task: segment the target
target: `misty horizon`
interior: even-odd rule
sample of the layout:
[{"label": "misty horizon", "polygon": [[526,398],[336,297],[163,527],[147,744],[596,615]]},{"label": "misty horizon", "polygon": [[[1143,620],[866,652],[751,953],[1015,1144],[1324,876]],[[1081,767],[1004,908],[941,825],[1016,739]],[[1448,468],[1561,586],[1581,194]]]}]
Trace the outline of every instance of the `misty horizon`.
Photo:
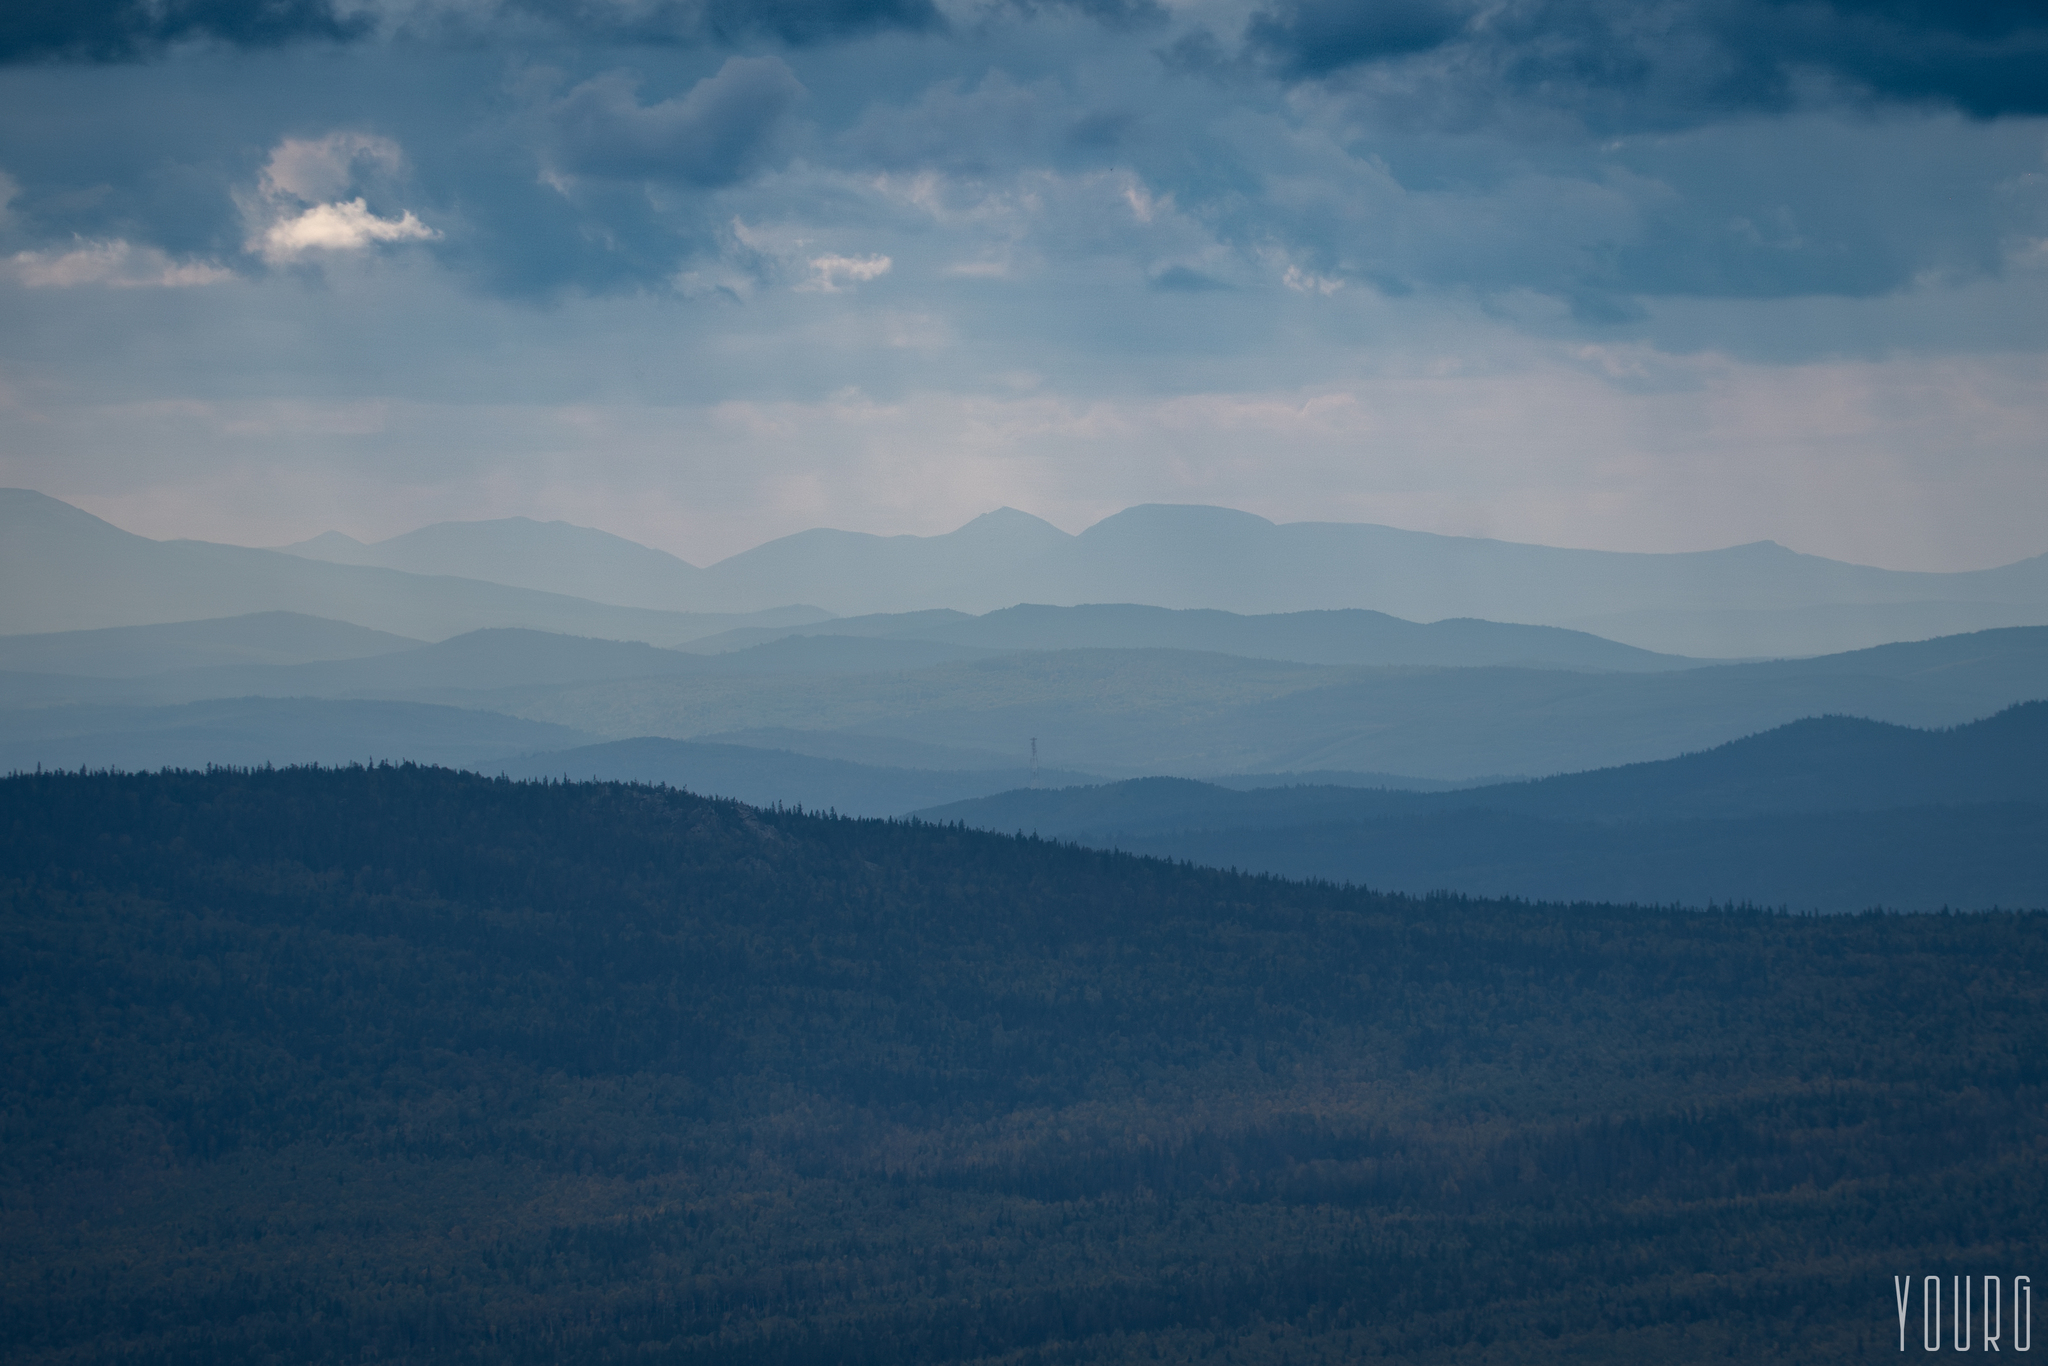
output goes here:
[{"label": "misty horizon", "polygon": [[[1332,526],[1365,527],[1445,540],[1464,540],[1615,555],[1675,556],[1770,548],[1819,559],[1835,558],[1769,538],[1684,549],[1629,549],[1604,546],[1518,540],[1504,536],[1433,530],[1390,523],[1331,519],[1276,520],[1242,508],[1219,504],[1189,503],[1135,503],[1100,516],[1071,531],[1038,514],[1005,504],[974,514],[948,529],[935,531],[876,530],[820,524],[796,528],[715,557],[692,558],[690,551],[633,539],[617,531],[566,519],[514,514],[504,516],[443,519],[380,535],[369,533],[359,536],[332,526],[294,541],[272,542],[246,535],[218,543],[301,554],[319,550],[330,537],[366,550],[439,529],[498,524],[524,524],[594,531],[677,558],[693,568],[713,568],[771,544],[822,531],[880,540],[933,540],[958,535],[981,523],[1018,517],[1074,540],[1125,514],[1158,507],[1231,513],[1274,526]],[[2048,555],[2048,536],[2043,536],[2043,547],[2014,558],[1941,570],[1849,560],[1836,562],[1907,572],[1966,573],[1976,569],[1999,568]],[[208,539],[196,536],[172,534],[148,538],[163,541]],[[82,498],[72,504],[90,512],[91,498]],[[114,517],[102,515],[102,519],[119,526]],[[52,497],[40,490],[20,490]]]}]

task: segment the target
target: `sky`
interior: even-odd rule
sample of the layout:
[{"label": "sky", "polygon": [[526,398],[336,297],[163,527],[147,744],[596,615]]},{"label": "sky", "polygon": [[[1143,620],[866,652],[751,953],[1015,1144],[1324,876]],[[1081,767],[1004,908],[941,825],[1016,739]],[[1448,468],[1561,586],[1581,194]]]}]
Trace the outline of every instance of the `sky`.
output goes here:
[{"label": "sky", "polygon": [[438,520],[524,515],[599,527],[704,563],[810,526],[931,535],[1008,504],[1074,531],[1135,502],[1217,503],[1283,521],[1338,520],[1610,550],[1696,550],[1771,538],[1803,551],[1900,568],[1971,569],[2048,552],[2048,7],[2031,0],[23,0],[0,11],[0,484],[40,489],[144,534],[279,545],[333,528],[373,540]]}]

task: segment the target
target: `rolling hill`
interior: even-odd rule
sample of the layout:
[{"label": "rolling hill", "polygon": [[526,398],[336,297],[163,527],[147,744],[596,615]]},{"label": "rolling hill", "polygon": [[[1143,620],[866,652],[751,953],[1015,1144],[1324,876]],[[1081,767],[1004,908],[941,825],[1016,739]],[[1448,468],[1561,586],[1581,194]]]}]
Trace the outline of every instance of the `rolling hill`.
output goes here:
[{"label": "rolling hill", "polygon": [[[900,671],[943,661],[985,657],[996,652],[930,642],[871,641],[857,638],[791,637],[720,655],[689,653],[645,644],[515,628],[486,628],[432,643],[406,642],[399,648],[292,664],[223,664],[115,677],[0,672],[0,699],[17,703],[79,700],[169,703],[227,697],[379,697],[403,700],[450,698],[487,701],[492,693],[597,682],[678,676],[826,675]],[[116,633],[175,633],[180,628],[116,628]],[[65,651],[43,650],[42,662],[60,662]],[[147,651],[125,656],[137,663]],[[366,632],[384,643],[395,638]]]},{"label": "rolling hill", "polygon": [[512,626],[668,644],[744,624],[777,625],[824,619],[820,610],[796,608],[761,614],[692,614],[616,606],[468,578],[411,574],[385,568],[324,563],[281,552],[190,541],[159,542],[136,536],[57,500],[25,490],[0,490],[0,636],[182,622],[269,612],[304,614],[419,639],[436,640],[486,627]]},{"label": "rolling hill", "polygon": [[1037,737],[1045,764],[1121,777],[1333,770],[1398,773],[1450,782],[1500,774],[1544,775],[1658,759],[1714,746],[1812,715],[1844,714],[1925,728],[1956,725],[2048,693],[2048,627],[2011,629],[1826,658],[1634,674],[1498,668],[1422,669],[1320,666],[1163,650],[1075,650],[1011,654],[905,672],[842,677],[827,684],[809,677],[675,677],[508,692],[489,704],[520,715],[621,738],[643,735],[695,738],[761,729],[832,732],[1018,755]]},{"label": "rolling hill", "polygon": [[1021,830],[1195,862],[1413,891],[1447,889],[1477,895],[1520,895],[1557,900],[1772,904],[1830,911],[2048,905],[2048,702],[2034,702],[1947,731],[1924,731],[1839,716],[1807,719],[1703,752],[1659,762],[1439,793],[1314,787],[1240,791],[1186,780],[1152,779],[1058,791],[1016,791],[919,812],[920,818],[998,830]]},{"label": "rolling hill", "polygon": [[1804,719],[1701,752],[1620,767],[1430,793],[1306,784],[1248,790],[1185,779],[1153,778],[1063,789],[1015,790],[977,801],[915,813],[921,818],[1060,836],[1103,833],[1151,834],[1189,829],[1327,824],[1395,814],[1423,814],[1479,808],[1550,818],[1614,823],[2015,802],[2048,804],[2048,701],[2017,705],[1979,721],[1936,732],[1835,715]]},{"label": "rolling hill", "polygon": [[1653,671],[1692,667],[1701,661],[1654,654],[1584,633],[1557,628],[1460,619],[1422,624],[1360,609],[1249,616],[1216,610],[1170,609],[1128,604],[1089,604],[1065,607],[1026,604],[974,616],[952,612],[925,612],[844,618],[809,626],[740,628],[691,641],[692,650],[710,652],[747,647],[787,636],[853,636],[885,640],[939,642],[992,650],[1171,649],[1296,662],[1343,665],[1464,667],[1494,665],[1624,671]]},{"label": "rolling hill", "polygon": [[0,670],[99,678],[132,678],[174,670],[243,665],[289,665],[318,661],[355,659],[419,647],[423,641],[341,622],[289,612],[266,612],[219,619],[36,634],[0,636]]},{"label": "rolling hill", "polygon": [[597,602],[668,612],[716,610],[704,571],[673,556],[614,535],[560,521],[538,522],[526,518],[438,523],[370,545],[335,532],[277,549],[303,558],[339,564],[380,567],[417,575],[465,577]]}]

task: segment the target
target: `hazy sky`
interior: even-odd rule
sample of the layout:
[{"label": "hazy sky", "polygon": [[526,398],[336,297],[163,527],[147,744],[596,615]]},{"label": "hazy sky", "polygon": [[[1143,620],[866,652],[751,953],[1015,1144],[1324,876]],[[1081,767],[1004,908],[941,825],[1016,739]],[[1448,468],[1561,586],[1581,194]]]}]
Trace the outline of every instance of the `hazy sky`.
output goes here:
[{"label": "hazy sky", "polygon": [[1589,547],[1686,550],[1760,539],[1892,567],[1970,568],[2048,552],[2048,13],[2037,0],[1074,0],[155,0],[6,6],[0,28],[0,482],[43,489],[141,532],[273,544],[335,527],[368,539],[447,517],[563,516],[704,562],[808,525],[929,534],[1006,503],[1074,529],[1136,501],[1225,503],[1281,520],[1351,520]]}]

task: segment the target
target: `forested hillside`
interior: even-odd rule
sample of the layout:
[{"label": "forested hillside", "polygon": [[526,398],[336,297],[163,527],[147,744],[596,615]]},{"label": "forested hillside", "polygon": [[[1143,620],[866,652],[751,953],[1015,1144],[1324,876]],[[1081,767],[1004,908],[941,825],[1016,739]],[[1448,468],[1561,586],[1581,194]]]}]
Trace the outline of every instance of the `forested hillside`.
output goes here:
[{"label": "forested hillside", "polygon": [[2048,1123],[2048,916],[2008,914],[1831,918],[1402,898],[1248,877],[952,827],[821,818],[624,785],[521,783],[408,767],[145,775],[31,775],[0,782],[0,970],[5,979],[3,1349],[11,1362],[564,1362],[787,1363],[1857,1361],[1896,1356],[1895,1274],[2041,1274]]}]

